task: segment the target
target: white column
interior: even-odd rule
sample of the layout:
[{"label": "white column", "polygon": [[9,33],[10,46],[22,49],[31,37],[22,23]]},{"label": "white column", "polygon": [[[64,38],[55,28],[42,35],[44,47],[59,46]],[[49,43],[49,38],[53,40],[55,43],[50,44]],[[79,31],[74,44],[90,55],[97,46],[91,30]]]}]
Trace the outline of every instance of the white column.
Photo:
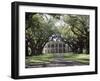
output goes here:
[{"label": "white column", "polygon": [[57,52],[59,58],[59,40],[57,43]]},{"label": "white column", "polygon": [[62,54],[63,52],[63,42],[62,44]]},{"label": "white column", "polygon": [[55,42],[54,43],[53,47],[54,46],[53,48],[55,54],[56,51],[55,48]]}]

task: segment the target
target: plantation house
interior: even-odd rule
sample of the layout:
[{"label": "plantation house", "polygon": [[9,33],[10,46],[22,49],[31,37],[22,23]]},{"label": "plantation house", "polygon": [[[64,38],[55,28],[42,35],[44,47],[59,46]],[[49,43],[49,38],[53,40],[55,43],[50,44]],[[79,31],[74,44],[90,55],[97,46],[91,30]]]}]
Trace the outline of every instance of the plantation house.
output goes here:
[{"label": "plantation house", "polygon": [[68,45],[61,41],[50,41],[44,46],[43,53],[66,53],[71,51],[71,49]]}]

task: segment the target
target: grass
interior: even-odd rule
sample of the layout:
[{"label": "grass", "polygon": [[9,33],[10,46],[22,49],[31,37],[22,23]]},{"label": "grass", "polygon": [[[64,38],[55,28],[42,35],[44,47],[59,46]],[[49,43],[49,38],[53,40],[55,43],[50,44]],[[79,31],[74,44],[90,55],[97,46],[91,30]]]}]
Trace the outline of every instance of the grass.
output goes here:
[{"label": "grass", "polygon": [[65,54],[64,57],[65,60],[75,61],[86,64],[89,64],[89,54]]},{"label": "grass", "polygon": [[[26,64],[38,64],[45,63],[49,63],[54,60],[54,58],[53,54],[42,54],[44,55],[32,56],[27,56],[25,62],[26,60]],[[74,61],[79,62],[85,64],[89,64],[89,54],[78,54],[68,53],[64,53],[64,60],[69,61]]]},{"label": "grass", "polygon": [[52,61],[53,61],[53,55],[51,54],[45,54],[41,55],[35,56],[30,56],[26,57],[26,63],[48,63]]}]

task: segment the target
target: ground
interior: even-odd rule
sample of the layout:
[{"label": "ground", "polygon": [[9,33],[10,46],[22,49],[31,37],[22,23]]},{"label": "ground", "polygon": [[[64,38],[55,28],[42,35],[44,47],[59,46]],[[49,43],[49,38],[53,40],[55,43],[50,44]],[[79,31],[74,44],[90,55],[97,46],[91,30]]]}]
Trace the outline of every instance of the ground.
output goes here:
[{"label": "ground", "polygon": [[74,66],[85,65],[89,65],[89,54],[77,54],[69,53],[65,53],[64,52],[63,57],[59,58],[60,57],[55,57],[54,54],[46,54],[35,56],[27,56],[25,61],[27,62],[25,62],[26,68],[34,68],[47,67],[51,67],[66,66]]}]

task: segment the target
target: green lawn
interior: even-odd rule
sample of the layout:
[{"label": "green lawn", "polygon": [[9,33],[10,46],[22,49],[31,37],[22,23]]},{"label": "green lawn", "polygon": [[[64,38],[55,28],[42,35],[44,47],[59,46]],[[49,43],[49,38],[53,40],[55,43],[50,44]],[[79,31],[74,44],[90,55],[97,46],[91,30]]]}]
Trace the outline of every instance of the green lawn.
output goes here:
[{"label": "green lawn", "polygon": [[64,57],[65,60],[75,61],[86,64],[89,64],[89,54],[65,54]]},{"label": "green lawn", "polygon": [[[54,58],[53,54],[42,54],[44,55],[32,56],[27,56],[26,59],[26,64],[31,64],[29,63],[36,64],[45,63],[49,63],[54,60]],[[69,53],[65,53],[64,56],[64,60],[69,61],[74,61],[79,62],[85,64],[89,64],[89,54],[77,54]]]},{"label": "green lawn", "polygon": [[26,57],[26,61],[27,65],[29,63],[35,63],[33,64],[40,63],[48,63],[52,61],[53,61],[53,55],[51,54],[44,54],[42,55],[34,56],[30,56]]}]

